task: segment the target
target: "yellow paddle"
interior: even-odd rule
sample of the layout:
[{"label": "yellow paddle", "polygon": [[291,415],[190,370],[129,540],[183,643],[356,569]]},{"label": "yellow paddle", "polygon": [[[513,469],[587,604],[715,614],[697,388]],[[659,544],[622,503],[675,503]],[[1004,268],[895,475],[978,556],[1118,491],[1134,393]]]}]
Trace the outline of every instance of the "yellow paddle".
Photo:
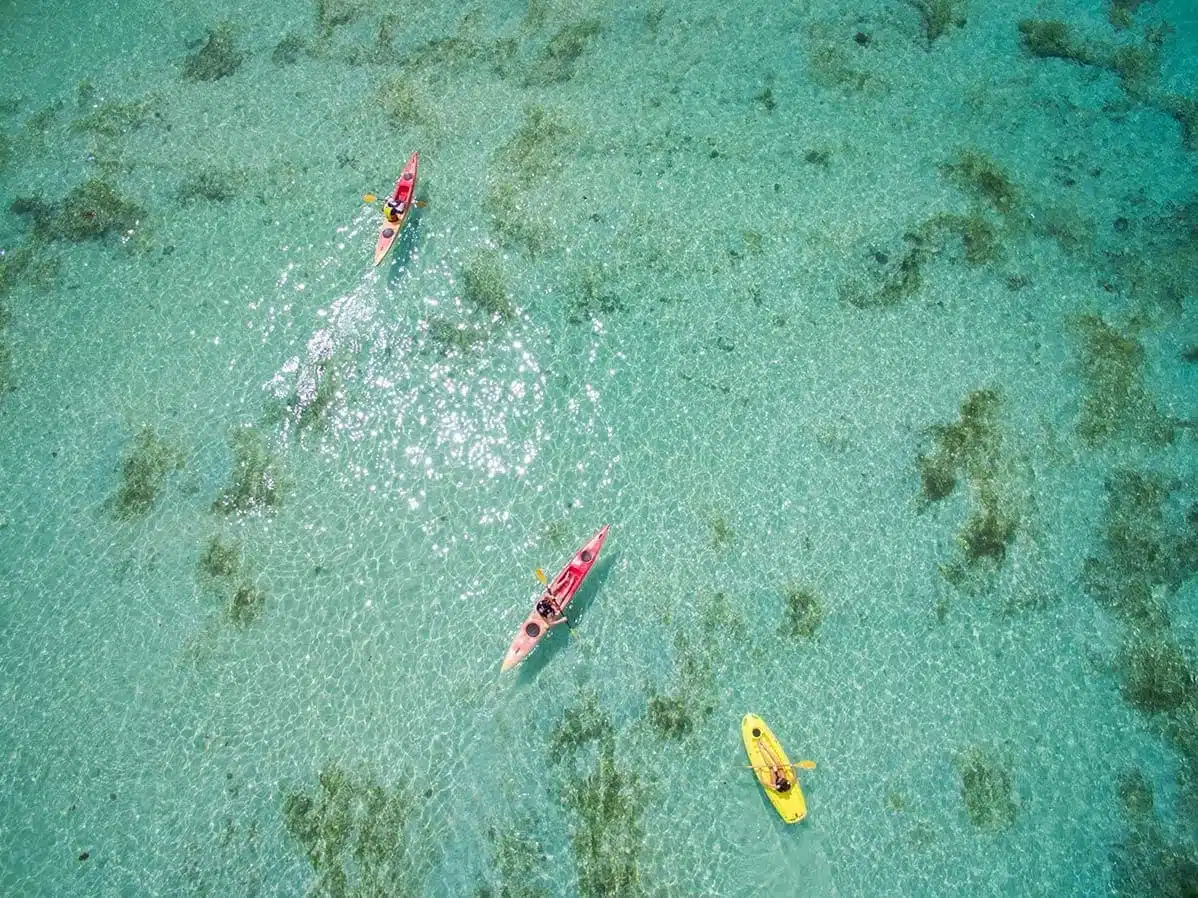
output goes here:
[{"label": "yellow paddle", "polygon": [[[789,764],[784,766],[806,770],[815,770],[817,766],[815,761],[808,760],[804,760],[797,763]],[[744,767],[752,769],[772,769],[772,765],[755,765],[749,764]]]}]

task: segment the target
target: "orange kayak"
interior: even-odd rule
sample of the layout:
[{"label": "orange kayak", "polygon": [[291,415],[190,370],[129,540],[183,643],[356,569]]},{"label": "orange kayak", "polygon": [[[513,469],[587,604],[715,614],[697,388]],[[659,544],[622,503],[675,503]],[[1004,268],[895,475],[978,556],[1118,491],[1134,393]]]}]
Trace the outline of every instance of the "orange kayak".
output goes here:
[{"label": "orange kayak", "polygon": [[604,525],[574,556],[555,578],[547,584],[545,590],[515,636],[502,663],[502,670],[506,671],[522,662],[552,627],[565,622],[564,610],[577,592],[596,561],[611,525]]},{"label": "orange kayak", "polygon": [[400,205],[394,220],[388,219],[386,205],[384,209],[384,219],[375,248],[374,265],[379,266],[398,239],[413,205],[417,177],[418,161],[418,152],[413,152],[397,181],[391,201]]}]

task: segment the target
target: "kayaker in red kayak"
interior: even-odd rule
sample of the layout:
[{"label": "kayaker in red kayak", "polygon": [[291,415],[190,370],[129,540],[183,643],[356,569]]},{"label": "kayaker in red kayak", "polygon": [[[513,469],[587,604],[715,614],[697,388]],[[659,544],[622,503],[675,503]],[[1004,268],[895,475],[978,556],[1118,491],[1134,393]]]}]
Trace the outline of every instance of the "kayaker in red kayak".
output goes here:
[{"label": "kayaker in red kayak", "polygon": [[[567,621],[564,611],[579,589],[595,562],[609,530],[609,525],[605,525],[575,555],[553,580],[545,583],[545,589],[513,640],[502,664],[502,670],[506,671],[522,662],[551,628]],[[538,571],[538,578],[545,582],[542,572]]]},{"label": "kayaker in red kayak", "polygon": [[392,196],[384,201],[382,211],[384,220],[376,243],[374,263],[377,267],[382,262],[398,239],[413,204],[417,178],[418,153],[412,153],[401,175],[397,181]]},{"label": "kayaker in red kayak", "polygon": [[384,217],[391,223],[398,223],[407,209],[407,204],[403,200],[393,197],[385,201],[383,208]]},{"label": "kayaker in red kayak", "polygon": [[[415,187],[415,168],[410,160],[408,167],[397,181],[392,197],[385,201],[383,211],[384,215],[388,221],[394,223],[398,222],[407,210]],[[413,154],[413,159],[417,158],[417,154]]]},{"label": "kayaker in red kayak", "polygon": [[566,620],[562,613],[558,604],[551,595],[547,594],[537,602],[536,609],[544,618],[550,622],[550,627]]}]

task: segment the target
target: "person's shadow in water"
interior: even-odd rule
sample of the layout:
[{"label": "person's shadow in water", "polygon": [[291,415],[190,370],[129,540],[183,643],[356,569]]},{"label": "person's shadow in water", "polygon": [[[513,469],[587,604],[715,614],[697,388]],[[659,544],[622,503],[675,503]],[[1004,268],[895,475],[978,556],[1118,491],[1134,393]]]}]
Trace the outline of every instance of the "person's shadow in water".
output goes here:
[{"label": "person's shadow in water", "polygon": [[617,553],[599,559],[579,590],[564,611],[568,622],[552,629],[519,667],[519,683],[531,682],[554,657],[574,640],[567,629],[577,627],[583,621],[608,577]]}]

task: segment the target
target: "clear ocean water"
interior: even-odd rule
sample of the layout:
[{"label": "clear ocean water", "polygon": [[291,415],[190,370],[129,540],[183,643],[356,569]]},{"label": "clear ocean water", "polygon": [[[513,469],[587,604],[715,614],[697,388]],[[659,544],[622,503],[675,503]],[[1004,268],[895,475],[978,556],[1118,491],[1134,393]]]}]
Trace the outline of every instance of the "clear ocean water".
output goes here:
[{"label": "clear ocean water", "polygon": [[[618,896],[1193,895],[1198,876],[1198,487],[1193,437],[1198,391],[1198,15],[1192,2],[643,2],[187,4],[12,2],[0,8],[0,758],[0,894],[7,896]],[[570,616],[518,671],[500,676],[500,658],[538,593],[535,569],[553,573],[605,522],[612,533]],[[783,825],[748,769],[738,726],[747,711],[767,720],[802,771],[809,817]],[[371,267],[379,203],[416,149],[421,203],[387,263]]]}]

